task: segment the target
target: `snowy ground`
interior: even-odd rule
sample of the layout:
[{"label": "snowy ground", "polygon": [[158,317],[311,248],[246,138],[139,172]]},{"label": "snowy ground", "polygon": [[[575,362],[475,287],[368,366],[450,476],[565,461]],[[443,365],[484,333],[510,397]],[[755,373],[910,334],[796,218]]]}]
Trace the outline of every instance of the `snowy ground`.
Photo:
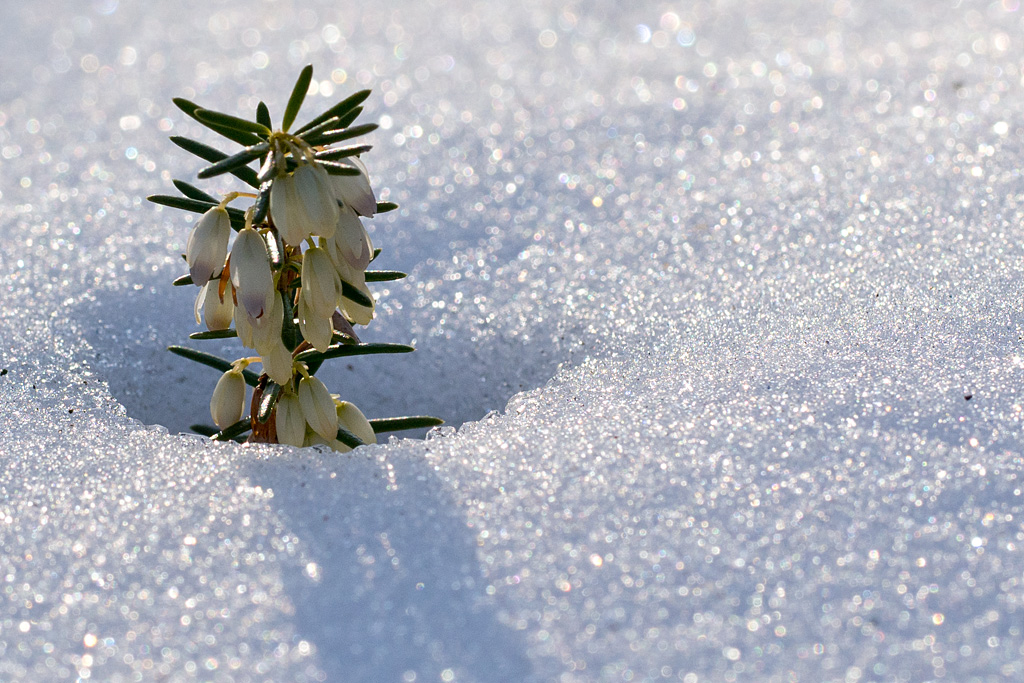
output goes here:
[{"label": "snowy ground", "polygon": [[[1021,166],[1024,155],[1024,24],[1018,2],[618,3],[365,3],[234,1],[157,3],[8,3],[0,30],[0,578],[0,680],[418,681],[998,681],[1024,678],[1024,484],[1021,440],[1024,398]],[[381,194],[404,207],[372,222],[383,266],[410,271],[409,280],[379,288],[381,313],[368,338],[417,344],[412,357],[338,365],[329,382],[372,416],[437,413],[454,425],[424,441],[398,440],[343,456],[306,449],[221,445],[178,433],[202,419],[216,377],[162,351],[193,332],[191,292],[174,288],[189,221],[142,199],[199,168],[165,137],[202,134],[169,104],[179,94],[225,111],[248,112],[264,96],[277,118],[297,71],[314,63],[322,104],[371,86],[368,118],[384,123],[368,161]]]}]

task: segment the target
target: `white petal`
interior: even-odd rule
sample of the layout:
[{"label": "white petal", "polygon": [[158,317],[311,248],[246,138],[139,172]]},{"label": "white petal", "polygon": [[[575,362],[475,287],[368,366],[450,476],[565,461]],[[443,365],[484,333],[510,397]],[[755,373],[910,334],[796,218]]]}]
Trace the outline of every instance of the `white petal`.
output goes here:
[{"label": "white petal", "polygon": [[329,317],[335,309],[340,287],[338,275],[326,250],[316,247],[307,250],[303,257],[301,280],[302,287],[301,294],[312,314],[318,317]]},{"label": "white petal", "polygon": [[334,402],[324,384],[314,376],[300,380],[298,394],[304,417],[306,421],[314,431],[324,438],[330,441],[336,438],[338,421]]},{"label": "white petal", "polygon": [[281,341],[278,344],[262,349],[260,355],[264,372],[275,382],[282,385],[289,383],[293,376],[293,357]]},{"label": "white petal", "polygon": [[278,442],[299,447],[303,446],[306,429],[306,422],[303,416],[299,399],[293,394],[281,395],[276,405],[275,424]]},{"label": "white petal", "polygon": [[375,434],[372,427],[361,411],[352,403],[345,401],[340,401],[337,405],[336,411],[338,418],[339,426],[352,433],[366,444],[377,443]]},{"label": "white petal", "polygon": [[[371,322],[374,317],[374,307],[367,307],[357,303],[345,297],[339,297],[339,306],[344,316],[354,324],[367,325]],[[354,285],[372,301],[373,297],[365,283],[349,283]]]},{"label": "white petal", "polygon": [[232,369],[222,375],[215,388],[210,402],[211,417],[218,428],[223,429],[237,422],[241,419],[244,409],[246,386],[241,371]]},{"label": "white petal", "polygon": [[323,167],[318,165],[305,164],[299,167],[294,173],[301,203],[305,210],[307,220],[310,233],[326,237],[333,236],[338,218],[338,206],[330,179],[331,177]]},{"label": "white petal", "polygon": [[281,335],[284,317],[284,310],[282,298],[276,291],[271,303],[262,317],[252,322],[253,340],[256,348],[261,354],[264,349],[283,343]]},{"label": "white petal", "polygon": [[226,210],[218,206],[210,209],[203,215],[190,234],[186,249],[186,258],[194,284],[202,286],[214,275],[219,273],[223,268],[227,253],[227,246],[230,233],[230,219]]},{"label": "white petal", "polygon": [[357,157],[349,157],[338,162],[356,168],[361,172],[359,176],[332,176],[335,189],[343,203],[353,209],[358,215],[370,217],[376,213],[376,199],[369,182],[368,173],[364,164]]},{"label": "white petal", "polygon": [[336,231],[334,236],[333,243],[342,257],[355,269],[364,270],[369,265],[373,251],[372,243],[368,234],[360,219],[350,207],[345,206],[340,212]]},{"label": "white petal", "polygon": [[203,284],[196,297],[194,305],[194,311],[195,321],[198,325],[202,323],[201,311],[204,303],[208,284]]},{"label": "white petal", "polygon": [[333,335],[333,327],[331,318],[324,318],[311,314],[310,310],[304,299],[300,298],[298,309],[300,330],[304,339],[310,343],[317,351],[324,352],[330,345]]},{"label": "white petal", "polygon": [[235,328],[239,339],[245,348],[255,348],[253,328],[253,323],[243,307],[238,307],[234,309]]},{"label": "white petal", "polygon": [[205,321],[207,328],[212,331],[229,329],[234,313],[234,305],[232,297],[232,288],[228,282],[222,301],[219,292],[220,279],[210,281],[206,286],[203,308]]},{"label": "white petal", "polygon": [[304,213],[294,175],[287,175],[275,178],[271,186],[270,211],[274,224],[285,243],[294,246],[301,244],[310,234],[304,217]]},{"label": "white petal", "polygon": [[239,232],[232,247],[231,256],[231,281],[236,291],[239,303],[249,314],[252,319],[259,319],[263,314],[265,309],[271,304],[274,293],[274,283],[265,242],[256,230],[248,227]]}]

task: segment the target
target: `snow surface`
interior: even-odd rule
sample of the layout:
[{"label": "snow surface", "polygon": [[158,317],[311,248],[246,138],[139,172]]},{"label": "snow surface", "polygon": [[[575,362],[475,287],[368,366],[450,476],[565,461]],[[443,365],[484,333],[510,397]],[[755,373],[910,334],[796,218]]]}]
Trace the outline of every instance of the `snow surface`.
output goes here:
[{"label": "snow surface", "polygon": [[[216,0],[167,3],[5,3],[0,33],[0,495],[0,680],[418,681],[998,681],[1024,678],[1022,216],[1024,22],[1017,0],[997,2],[587,3],[357,3]],[[143,200],[199,169],[166,135],[207,136],[169,104],[174,95],[234,113],[251,111],[262,96],[278,117],[298,68],[314,63],[319,106],[371,86],[367,118],[384,122],[368,160],[377,188],[403,208],[371,223],[383,266],[408,270],[409,280],[378,287],[381,311],[367,338],[417,344],[413,356],[338,364],[328,382],[372,417],[433,412],[453,424],[424,440],[397,440],[342,456],[310,449],[224,445],[177,433],[203,419],[215,376],[163,351],[193,331],[191,291],[173,287],[190,220]]]}]

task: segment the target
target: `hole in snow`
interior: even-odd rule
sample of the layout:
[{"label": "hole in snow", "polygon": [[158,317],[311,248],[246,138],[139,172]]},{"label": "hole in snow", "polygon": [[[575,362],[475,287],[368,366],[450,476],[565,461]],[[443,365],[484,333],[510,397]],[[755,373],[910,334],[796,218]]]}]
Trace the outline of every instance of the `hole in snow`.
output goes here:
[{"label": "hole in snow", "polygon": [[[416,341],[417,352],[410,354],[358,357],[328,361],[317,374],[333,392],[357,404],[369,418],[424,414],[445,418],[446,424],[455,427],[480,418],[492,410],[503,410],[508,400],[517,393],[540,386],[553,375],[560,359],[549,343],[522,340],[518,335],[503,333],[479,335],[471,342],[472,330],[463,336],[456,325],[446,326],[445,336],[424,335]],[[232,360],[247,354],[237,340],[188,340],[188,334],[200,330],[192,316],[194,287],[173,287],[168,283],[165,289],[157,286],[136,291],[105,292],[79,310],[79,324],[92,348],[88,361],[108,384],[112,395],[124,406],[129,416],[146,424],[164,425],[171,433],[189,432],[193,423],[211,424],[209,400],[220,373],[165,351],[171,343],[195,348]],[[385,314],[368,329],[359,330],[364,341],[410,343],[409,317],[429,315],[405,305],[401,311]],[[398,432],[396,436],[423,436],[421,432]]]}]

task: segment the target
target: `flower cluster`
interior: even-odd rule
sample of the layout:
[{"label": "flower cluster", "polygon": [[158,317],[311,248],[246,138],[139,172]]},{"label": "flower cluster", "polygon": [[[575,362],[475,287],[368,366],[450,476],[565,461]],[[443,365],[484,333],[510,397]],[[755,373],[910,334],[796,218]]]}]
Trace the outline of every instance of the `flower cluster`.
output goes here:
[{"label": "flower cluster", "polygon": [[[309,87],[313,67],[303,69],[288,102],[280,129],[272,129],[268,108],[260,102],[255,122],[206,109],[179,98],[174,103],[195,120],[245,148],[232,156],[189,138],[171,138],[179,146],[213,164],[198,173],[200,179],[232,174],[255,191],[232,191],[218,199],[183,181],[173,182],[183,196],[154,195],[152,202],[202,214],[188,237],[185,256],[190,273],[174,282],[199,286],[195,304],[196,321],[208,330],[190,336],[195,339],[235,337],[257,354],[231,362],[193,349],[175,346],[169,350],[223,371],[209,406],[216,428],[194,427],[217,438],[236,438],[251,431],[248,440],[297,445],[326,444],[340,451],[376,441],[376,433],[441,424],[436,418],[412,417],[369,421],[356,406],[331,393],[314,374],[325,360],[344,356],[413,351],[411,347],[395,344],[363,344],[353,326],[371,323],[376,305],[367,283],[405,277],[397,271],[366,271],[378,254],[361,219],[397,207],[377,201],[360,156],[370,150],[368,145],[333,146],[372,131],[375,124],[353,125],[370,91],[355,93],[294,132],[289,132]],[[250,415],[244,418],[247,384],[254,386]],[[238,199],[252,200],[244,211],[230,206]],[[251,362],[261,364],[261,375],[246,369]]]}]

